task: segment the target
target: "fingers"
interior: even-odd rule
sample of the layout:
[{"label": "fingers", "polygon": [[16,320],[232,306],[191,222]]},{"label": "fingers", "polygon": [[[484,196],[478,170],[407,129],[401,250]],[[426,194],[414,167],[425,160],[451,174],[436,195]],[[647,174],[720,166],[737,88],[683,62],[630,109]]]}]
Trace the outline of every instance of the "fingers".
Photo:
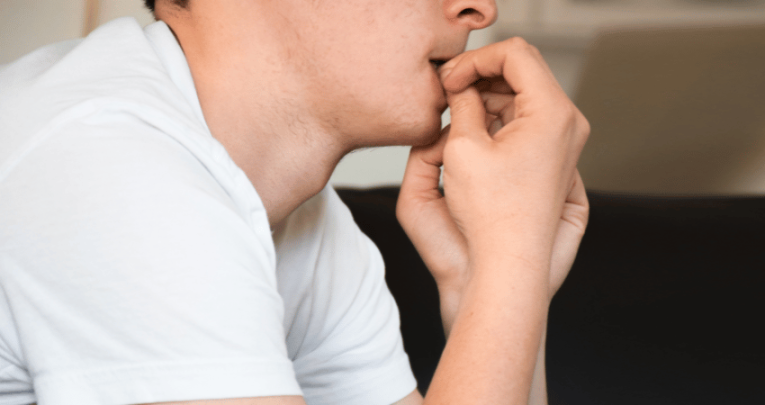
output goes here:
[{"label": "fingers", "polygon": [[439,139],[433,144],[426,146],[414,147],[411,149],[400,191],[402,199],[416,198],[420,197],[429,198],[436,198],[440,197],[439,185],[444,147],[450,131],[448,126],[443,130]]},{"label": "fingers", "polygon": [[487,124],[487,129],[489,133],[489,135],[493,137],[494,135],[502,129],[504,125],[501,119],[499,118],[494,118],[488,123]]},{"label": "fingers", "polygon": [[539,88],[560,87],[536,48],[530,45],[521,38],[513,38],[508,40],[490,45],[473,51],[469,51],[457,56],[445,64],[441,69],[441,78],[445,89],[449,92],[455,93],[463,90],[481,78],[488,78],[503,77],[513,92],[518,93],[528,92],[532,89]]},{"label": "fingers", "polygon": [[473,137],[481,137],[487,134],[485,121],[486,117],[486,110],[484,106],[484,101],[476,88],[471,86],[458,93],[447,93],[447,101],[450,107],[451,119],[451,128],[450,133],[452,137],[468,136]]},{"label": "fingers", "polygon": [[495,77],[493,78],[482,78],[478,80],[475,84],[475,86],[481,93],[486,92],[498,93],[503,94],[514,94],[513,90],[507,83],[503,77]]},{"label": "fingers", "polygon": [[485,125],[490,136],[492,137],[504,127],[504,126],[515,118],[514,96],[509,94],[496,93],[487,91],[480,94],[486,110]]},{"label": "fingers", "polygon": [[503,124],[507,124],[515,118],[515,106],[514,101],[515,97],[513,95],[490,92],[483,92],[481,95],[487,113],[496,117],[500,118]]}]

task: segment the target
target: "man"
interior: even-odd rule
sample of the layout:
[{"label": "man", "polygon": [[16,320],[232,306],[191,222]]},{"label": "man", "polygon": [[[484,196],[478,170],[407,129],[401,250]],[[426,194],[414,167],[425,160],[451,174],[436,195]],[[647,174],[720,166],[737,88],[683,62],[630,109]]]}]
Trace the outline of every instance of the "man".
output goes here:
[{"label": "man", "polygon": [[[408,404],[544,402],[543,335],[549,301],[567,274],[587,222],[587,202],[575,165],[588,131],[587,123],[563,93],[536,50],[518,38],[461,55],[469,32],[490,25],[497,15],[493,0],[308,1],[304,0],[162,1],[153,6],[159,22],[142,30],[132,20],[118,20],[100,28],[84,40],[54,45],[30,54],[0,72],[0,276],[2,300],[0,307],[0,396],[6,404],[134,404],[138,403],[275,404],[327,403]],[[381,259],[327,183],[336,164],[347,152],[364,146],[414,144],[401,192],[397,215],[438,282],[448,343],[425,400],[418,394],[401,345],[395,305],[384,285]],[[440,135],[440,113],[450,105],[453,125]],[[437,189],[443,164],[445,197]]]}]

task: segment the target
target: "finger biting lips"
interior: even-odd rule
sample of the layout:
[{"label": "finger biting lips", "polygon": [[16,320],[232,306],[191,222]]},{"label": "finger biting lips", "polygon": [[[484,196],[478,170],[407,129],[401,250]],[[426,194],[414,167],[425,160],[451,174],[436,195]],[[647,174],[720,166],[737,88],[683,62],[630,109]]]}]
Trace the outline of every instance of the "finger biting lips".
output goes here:
[{"label": "finger biting lips", "polygon": [[438,71],[440,67],[444,65],[446,62],[446,60],[440,59],[432,59],[429,61],[430,63],[436,71]]}]

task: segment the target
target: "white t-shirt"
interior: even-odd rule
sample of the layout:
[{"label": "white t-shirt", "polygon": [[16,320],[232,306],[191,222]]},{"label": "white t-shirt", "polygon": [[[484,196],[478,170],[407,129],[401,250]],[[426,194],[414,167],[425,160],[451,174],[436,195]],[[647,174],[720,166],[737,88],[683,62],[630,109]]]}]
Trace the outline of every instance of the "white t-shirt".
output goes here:
[{"label": "white t-shirt", "polygon": [[0,69],[0,405],[124,404],[167,401],[303,394],[309,404],[390,404],[409,394],[416,385],[402,346],[397,308],[384,282],[383,262],[377,248],[358,228],[335,192],[329,187],[295,211],[279,229],[270,230],[264,208],[254,188],[206,126],[186,60],[168,27],[160,21],[143,29],[132,19],[119,19],[100,28],[85,39],[48,46]]}]

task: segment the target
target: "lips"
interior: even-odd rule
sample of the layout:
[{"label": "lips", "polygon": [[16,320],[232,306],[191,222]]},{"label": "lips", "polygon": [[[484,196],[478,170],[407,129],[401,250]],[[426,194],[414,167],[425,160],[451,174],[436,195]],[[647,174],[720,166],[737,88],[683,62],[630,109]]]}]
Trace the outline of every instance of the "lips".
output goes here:
[{"label": "lips", "polygon": [[465,43],[450,42],[438,45],[428,54],[430,64],[437,70],[447,62],[463,52],[465,47]]},{"label": "lips", "polygon": [[453,57],[452,55],[438,54],[436,57],[429,59],[429,62],[432,67],[435,74],[434,81],[438,83],[438,87],[440,90],[440,95],[437,107],[437,109],[441,114],[447,108],[447,104],[444,91],[440,81],[439,71],[440,67]]},{"label": "lips", "polygon": [[441,66],[446,63],[446,60],[438,59],[431,59],[429,63],[433,66],[435,70],[438,70],[440,67]]}]

